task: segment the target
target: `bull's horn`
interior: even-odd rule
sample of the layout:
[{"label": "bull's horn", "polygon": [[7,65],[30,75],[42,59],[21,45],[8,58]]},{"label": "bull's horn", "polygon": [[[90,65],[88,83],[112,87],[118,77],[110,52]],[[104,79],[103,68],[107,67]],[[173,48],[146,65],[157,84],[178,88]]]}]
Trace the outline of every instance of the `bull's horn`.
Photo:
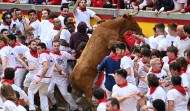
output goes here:
[{"label": "bull's horn", "polygon": [[134,16],[138,14],[140,9],[138,4],[138,9],[136,13],[134,13],[134,9],[131,11],[130,15]]}]

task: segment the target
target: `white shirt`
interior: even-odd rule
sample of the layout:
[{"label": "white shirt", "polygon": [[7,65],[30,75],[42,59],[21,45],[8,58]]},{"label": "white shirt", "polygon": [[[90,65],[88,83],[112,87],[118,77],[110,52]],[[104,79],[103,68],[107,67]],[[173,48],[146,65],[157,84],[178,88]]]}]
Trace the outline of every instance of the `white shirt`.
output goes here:
[{"label": "white shirt", "polygon": [[85,9],[87,10],[85,11],[84,12],[78,9],[77,8],[75,15],[74,13],[74,17],[76,22],[76,28],[81,21],[82,21],[86,23],[89,28],[91,27],[90,24],[90,17],[93,17],[95,14],[95,12],[89,9]]},{"label": "white shirt", "polygon": [[178,1],[173,0],[175,9],[179,9],[181,7],[181,3],[184,3],[184,8],[186,8],[187,4],[187,0],[176,0]]},{"label": "white shirt", "polygon": [[[67,65],[67,60],[72,59],[72,58],[71,54],[70,54],[65,51],[60,51],[60,54],[62,55],[54,54],[51,52],[50,55],[55,59],[57,63],[60,67],[62,71],[68,74]],[[66,79],[62,77],[63,76],[58,73],[59,72],[54,72],[52,76],[52,82],[61,83],[63,82],[60,82]]]},{"label": "white shirt", "polygon": [[9,100],[7,100],[4,102],[3,111],[19,111],[15,103]]},{"label": "white shirt", "polygon": [[2,61],[2,58],[6,56],[7,63],[7,67],[10,67],[15,68],[17,66],[16,61],[16,57],[19,55],[11,48],[13,47],[7,46],[3,47],[0,51],[0,56]]},{"label": "white shirt", "polygon": [[176,37],[176,42],[174,43],[174,47],[175,45],[178,49],[179,50],[178,55],[178,56],[182,57],[180,56],[184,56],[184,52],[185,50],[190,48],[190,39],[187,37],[186,39],[182,40],[181,41],[179,36],[177,39]]},{"label": "white shirt", "polygon": [[155,37],[153,36],[149,37],[147,40],[147,38],[143,38],[145,39],[145,43],[150,45],[150,48],[153,49],[154,41]]},{"label": "white shirt", "polygon": [[[67,43],[71,43],[70,42],[71,33],[66,29],[63,29],[61,33],[60,38],[61,39],[65,40]],[[61,44],[60,49],[60,50],[71,51],[71,48],[67,46],[62,46]]]},{"label": "white shirt", "polygon": [[19,111],[27,111],[23,106],[19,105],[17,107]]},{"label": "white shirt", "polygon": [[[167,70],[167,73],[170,77],[171,75],[171,73],[169,67],[169,63],[168,65],[169,60],[168,56],[164,56],[166,57],[162,57],[164,58],[162,59],[164,64],[163,65],[162,69],[163,68],[166,72]],[[173,61],[169,62],[171,63],[177,61],[175,60]]]},{"label": "white shirt", "polygon": [[152,44],[152,49],[158,49],[159,44],[161,40],[165,38],[165,36],[164,35],[161,35],[157,36],[155,39],[154,37],[154,42]]},{"label": "white shirt", "polygon": [[32,56],[30,52],[30,50],[28,50],[25,54],[24,56],[26,57],[26,61],[28,62],[28,66],[31,67],[35,67],[35,70],[31,71],[29,71],[29,74],[28,72],[27,76],[36,75],[38,73],[39,67],[39,63],[38,65],[39,60],[39,56],[38,54],[38,58]]},{"label": "white shirt", "polygon": [[[24,33],[24,27],[23,22],[22,22],[17,19],[16,22],[17,26],[19,30],[19,32],[20,30],[23,36]],[[26,25],[29,26],[29,22],[31,22],[26,18],[25,17],[26,21]]]},{"label": "white shirt", "polygon": [[47,31],[49,31],[53,29],[54,25],[50,22],[48,21],[50,20],[42,20],[39,26],[38,31],[38,36],[40,36],[41,43],[42,42],[46,43],[47,42],[46,39],[48,35]]},{"label": "white shirt", "polygon": [[[60,19],[62,27],[64,27],[65,26],[64,21],[65,17],[64,17],[61,15],[59,15],[58,18]],[[63,2],[63,1],[62,0],[62,2]],[[69,0],[69,2],[70,2],[70,1]]]},{"label": "white shirt", "polygon": [[57,30],[51,29],[53,30],[49,31],[48,35],[45,37],[47,37],[46,40],[46,44],[47,50],[51,51],[52,49],[52,41],[53,41],[55,36],[59,33],[59,30]]},{"label": "white shirt", "polygon": [[[20,46],[16,46],[12,49],[22,58],[26,51],[30,50],[29,49],[28,47],[20,43],[19,42]],[[17,61],[16,61],[17,67],[24,67]]]},{"label": "white shirt", "polygon": [[[141,61],[138,62],[139,66],[138,71],[140,75],[146,77],[147,75],[147,73],[143,70],[143,66],[146,65]],[[148,88],[148,87],[147,83],[143,81],[140,79],[139,78],[139,82],[138,87],[144,88]],[[146,67],[149,71],[149,67],[146,66]]]},{"label": "white shirt", "polygon": [[166,93],[163,89],[162,87],[158,86],[154,92],[150,95],[150,87],[146,95],[149,100],[147,101],[147,105],[152,105],[154,100],[159,99],[164,100],[162,101],[166,102],[166,97],[167,97]]},{"label": "white shirt", "polygon": [[70,3],[72,1],[66,0],[62,0],[62,3],[60,4],[66,3]]},{"label": "white shirt", "polygon": [[[2,29],[6,29],[10,32],[8,33],[16,34],[18,30],[18,26],[17,25],[13,20],[10,25],[10,28],[8,25],[4,25],[3,22],[0,26],[0,33]],[[12,32],[12,29],[14,24],[16,24],[16,28],[15,32]]]},{"label": "white shirt", "polygon": [[128,77],[126,78],[129,84],[130,83],[135,85],[136,83],[135,82],[134,73],[134,69],[133,71],[134,64],[130,57],[126,56],[124,56],[121,60],[120,66],[121,68],[126,70],[128,68],[132,69],[131,70],[131,75],[130,76],[126,76]]},{"label": "white shirt", "polygon": [[[131,93],[136,93],[140,91],[138,89],[135,85],[128,83],[128,85],[124,87],[120,88],[117,84],[113,86],[112,95],[112,96],[117,95],[120,97],[123,97],[130,94]],[[125,100],[121,103],[120,104],[120,109],[123,111],[137,111],[137,107],[136,109],[137,104],[137,100],[141,98],[140,97],[136,95],[132,97]]]},{"label": "white shirt", "polygon": [[28,4],[29,2],[29,0],[17,0],[20,1],[20,4]]},{"label": "white shirt", "polygon": [[[51,55],[46,53],[42,53],[41,55],[40,53],[39,62],[39,71],[37,75],[41,76],[43,69],[43,63],[46,62],[48,63],[48,69],[45,75],[44,74],[44,78],[42,78],[41,82],[48,83],[50,82],[53,72],[53,71],[55,67],[56,61]],[[35,79],[39,79],[37,78],[36,77],[38,76],[36,76],[35,75]]]},{"label": "white shirt", "polygon": [[168,90],[167,97],[168,102],[170,100],[174,101],[173,111],[187,111],[187,104],[189,99],[188,96],[187,92],[186,95],[182,94],[182,93],[175,89],[171,89],[169,92]]},{"label": "white shirt", "polygon": [[33,32],[34,36],[34,38],[37,38],[38,36],[38,30],[40,22],[37,18],[37,20],[31,23],[30,26],[31,26],[35,29],[30,32]]},{"label": "white shirt", "polygon": [[98,111],[106,111],[106,102],[102,102],[98,105],[97,110]]},{"label": "white shirt", "polygon": [[186,73],[184,73],[181,75],[180,76],[182,80],[182,86],[185,87],[189,88],[189,82],[188,77]]}]

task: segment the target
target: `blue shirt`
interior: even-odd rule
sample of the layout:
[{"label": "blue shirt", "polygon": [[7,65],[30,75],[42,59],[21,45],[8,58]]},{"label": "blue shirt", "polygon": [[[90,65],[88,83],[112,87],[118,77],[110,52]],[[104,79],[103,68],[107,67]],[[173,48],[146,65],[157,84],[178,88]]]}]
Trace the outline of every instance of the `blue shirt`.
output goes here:
[{"label": "blue shirt", "polygon": [[103,60],[99,66],[98,64],[97,70],[100,71],[104,70],[105,67],[106,74],[105,87],[105,88],[110,91],[112,91],[113,86],[116,84],[115,80],[113,76],[107,74],[114,74],[114,71],[118,69],[120,69],[120,65],[121,59],[120,59],[117,61],[116,61],[109,56],[106,56]]}]

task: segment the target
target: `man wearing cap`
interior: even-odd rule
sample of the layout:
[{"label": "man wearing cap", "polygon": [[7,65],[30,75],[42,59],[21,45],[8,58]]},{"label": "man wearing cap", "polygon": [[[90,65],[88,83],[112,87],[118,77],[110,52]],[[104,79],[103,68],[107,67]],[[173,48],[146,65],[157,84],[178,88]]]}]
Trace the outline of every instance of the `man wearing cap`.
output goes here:
[{"label": "man wearing cap", "polygon": [[0,32],[2,29],[6,29],[10,32],[8,33],[16,34],[18,30],[17,31],[16,23],[11,20],[11,16],[12,17],[10,13],[9,12],[5,12],[2,17],[3,22],[0,27]]}]

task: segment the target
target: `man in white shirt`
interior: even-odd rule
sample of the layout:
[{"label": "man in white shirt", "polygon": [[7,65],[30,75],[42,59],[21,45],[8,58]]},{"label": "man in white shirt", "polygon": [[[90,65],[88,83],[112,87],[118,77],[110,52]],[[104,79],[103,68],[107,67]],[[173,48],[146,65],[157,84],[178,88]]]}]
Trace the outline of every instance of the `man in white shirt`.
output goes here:
[{"label": "man in white shirt", "polygon": [[53,23],[53,19],[58,17],[59,16],[55,13],[50,13],[48,17],[48,20],[42,20],[39,26],[38,31],[38,35],[40,38],[41,42],[42,42],[46,43],[47,41],[45,40],[48,40],[47,35],[48,37],[48,32],[46,31],[51,31],[52,30],[54,26]]},{"label": "man in white shirt", "polygon": [[11,20],[12,15],[8,12],[5,12],[2,16],[3,23],[0,25],[0,32],[2,29],[6,29],[10,32],[8,33],[16,34],[18,30],[16,29],[19,27],[17,27],[15,22]]},{"label": "man in white shirt", "polygon": [[[29,49],[28,47],[24,45],[19,42],[16,41],[16,36],[15,36],[11,34],[10,34],[6,37],[8,37],[8,41],[9,47],[10,45],[13,49],[18,55],[21,60],[25,52],[29,50]],[[14,81],[17,86],[21,87],[22,82],[24,78],[25,72],[26,74],[26,70],[17,60],[16,65],[15,72],[15,76]]]},{"label": "man in white shirt", "polygon": [[164,31],[165,33],[164,28],[165,30],[165,25],[163,23],[159,23],[155,25],[156,31],[158,34],[158,35],[155,39],[154,37],[154,41],[152,45],[152,50],[158,49],[158,46],[161,40],[165,38]]},{"label": "man in white shirt", "polygon": [[93,95],[97,101],[97,106],[98,104],[97,108],[97,111],[106,111],[106,104],[105,91],[101,88],[95,88],[93,92]]},{"label": "man in white shirt", "polygon": [[190,38],[184,35],[183,28],[184,26],[183,25],[179,25],[177,28],[177,33],[179,37],[180,38],[177,38],[175,43],[173,43],[175,44],[173,45],[177,47],[179,51],[178,56],[184,56],[184,52],[185,50],[190,48]]},{"label": "man in white shirt", "polygon": [[50,30],[52,31],[49,31],[46,41],[47,43],[46,42],[47,50],[51,51],[52,49],[52,44],[53,40],[59,40],[60,38],[61,30],[62,32],[63,28],[61,25],[61,22],[59,18],[55,18],[53,19],[53,23],[54,27]]},{"label": "man in white shirt", "polygon": [[21,35],[25,35],[27,33],[25,32],[24,34],[24,26],[22,20],[24,17],[26,19],[26,25],[29,26],[30,21],[26,18],[23,16],[22,10],[20,9],[16,9],[15,14],[17,18],[16,23],[18,28],[21,33]]},{"label": "man in white shirt", "polygon": [[[86,23],[89,28],[91,28],[90,23],[90,17],[92,17],[98,21],[102,20],[96,15],[95,16],[95,12],[89,9],[86,9],[87,3],[86,5],[86,0],[77,0],[73,8],[73,12],[76,23],[76,28],[81,21],[82,21]],[[77,9],[77,7],[79,4],[79,9]]]},{"label": "man in white shirt", "polygon": [[112,93],[112,97],[117,98],[120,103],[120,109],[124,111],[137,111],[136,105],[137,107],[137,101],[141,106],[145,105],[145,104],[144,100],[139,96],[135,94],[139,93],[139,91],[137,87],[136,86],[132,84],[127,82],[126,77],[127,79],[127,71],[124,69],[119,69],[115,71],[115,75],[113,75],[115,79],[116,83],[113,87]]},{"label": "man in white shirt", "polygon": [[121,68],[126,70],[127,72],[127,78],[126,78],[128,82],[134,85],[136,85],[135,79],[134,76],[134,69],[133,71],[134,64],[129,55],[125,50],[126,50],[126,45],[123,43],[118,43],[120,44],[116,44],[116,52],[117,56],[122,56],[120,66]]},{"label": "man in white shirt", "polygon": [[[54,93],[55,84],[57,86],[61,94],[64,98],[69,104],[71,108],[71,110],[77,110],[78,108],[73,98],[69,92],[67,92],[68,82],[69,81],[67,77],[66,78],[61,75],[57,72],[53,72],[53,73],[50,85],[49,84],[48,92],[50,93]],[[60,51],[60,44],[58,40],[54,40],[52,43],[53,51],[50,52],[50,56],[52,56],[56,61],[59,66],[63,72],[65,72],[69,77],[67,66],[67,60],[72,59],[74,59],[74,57],[70,54],[65,51]]]},{"label": "man in white shirt", "polygon": [[169,24],[168,25],[168,34],[165,39],[162,39],[159,44],[158,49],[160,51],[166,51],[167,47],[172,46],[174,45],[174,41],[175,43],[177,36],[178,38],[177,33],[177,24],[175,23],[171,23]]},{"label": "man in white shirt", "polygon": [[154,74],[149,74],[147,77],[149,87],[150,87],[146,95],[141,95],[146,102],[147,100],[147,105],[143,106],[143,110],[145,107],[149,107],[147,108],[151,110],[148,111],[154,111],[150,109],[153,109],[153,101],[157,99],[160,99],[164,101],[165,103],[166,101],[166,93],[160,85],[159,87],[159,82],[157,76]]},{"label": "man in white shirt", "polygon": [[170,69],[171,74],[172,76],[177,75],[181,77],[181,81],[182,85],[186,91],[188,91],[190,86],[189,87],[189,82],[187,74],[183,71],[182,72],[181,67],[179,63],[175,62],[174,62],[172,63],[171,63],[169,67]]},{"label": "man in white shirt", "polygon": [[167,94],[168,106],[168,111],[187,111],[187,105],[189,98],[189,97],[184,88],[184,87],[181,86],[182,80],[182,78],[180,76],[176,75],[174,76],[172,76],[171,80],[173,86],[174,86],[170,91],[169,90]]},{"label": "man in white shirt", "polygon": [[68,5],[64,4],[63,4],[60,9],[61,14],[60,14],[58,18],[60,19],[62,27],[64,27],[65,26],[64,21],[65,17],[68,16],[69,10],[69,9]]},{"label": "man in white shirt", "polygon": [[67,29],[63,29],[61,32],[60,38],[60,42],[61,46],[60,45],[60,50],[69,51],[71,51],[71,48],[69,47],[70,39],[72,32],[74,32],[75,27],[73,22],[68,22],[66,26],[67,26]]},{"label": "man in white shirt", "polygon": [[[52,76],[53,73],[55,68],[56,68],[57,72],[60,72],[58,73],[64,76],[62,77],[66,77],[66,75],[60,68],[58,64],[57,64],[55,59],[51,56],[50,57],[50,53],[47,49],[46,51],[46,45],[43,43],[39,43],[37,47],[38,53],[40,54],[39,59],[39,70],[37,74],[33,79],[28,90],[29,98],[29,102],[30,106],[29,110],[35,110],[34,103],[32,99],[34,99],[34,94],[35,94],[39,91],[40,100],[41,110],[44,111],[49,111],[48,98],[48,96],[51,100],[53,106],[54,105],[56,104],[56,101],[53,94],[47,92]],[[33,95],[30,95],[31,94]]]},{"label": "man in white shirt", "polygon": [[38,36],[38,30],[40,22],[37,18],[37,12],[35,10],[31,9],[30,11],[29,9],[28,15],[30,22],[29,21],[29,26],[27,26],[26,20],[24,17],[22,20],[24,27],[24,28],[26,32],[30,31],[34,33],[34,37],[37,38]]}]

